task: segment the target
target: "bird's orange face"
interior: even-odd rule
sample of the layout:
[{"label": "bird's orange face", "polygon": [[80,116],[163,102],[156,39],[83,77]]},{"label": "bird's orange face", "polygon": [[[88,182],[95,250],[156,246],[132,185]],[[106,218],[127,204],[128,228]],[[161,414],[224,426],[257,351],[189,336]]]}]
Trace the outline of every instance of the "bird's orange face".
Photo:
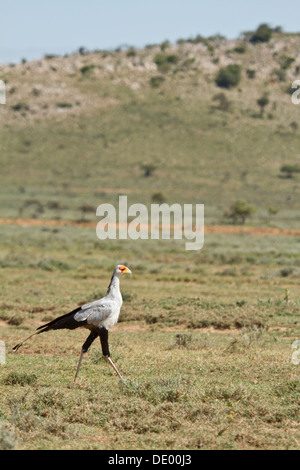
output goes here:
[{"label": "bird's orange face", "polygon": [[131,274],[131,273],[130,269],[123,265],[119,265],[121,266],[118,266],[118,271],[123,274],[127,274],[125,273]]}]

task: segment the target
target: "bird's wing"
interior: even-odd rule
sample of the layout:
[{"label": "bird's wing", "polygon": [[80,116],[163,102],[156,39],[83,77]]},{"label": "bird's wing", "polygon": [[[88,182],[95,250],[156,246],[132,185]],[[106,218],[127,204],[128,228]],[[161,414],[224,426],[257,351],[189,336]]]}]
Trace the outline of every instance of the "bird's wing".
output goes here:
[{"label": "bird's wing", "polygon": [[83,305],[81,307],[82,310],[84,310],[95,307],[96,306],[103,305],[101,304],[106,304],[108,301],[107,297],[104,297],[99,299]]},{"label": "bird's wing", "polygon": [[79,322],[86,320],[88,324],[97,325],[108,318],[114,312],[115,308],[115,302],[101,299],[99,300],[85,305],[74,315],[74,319]]}]

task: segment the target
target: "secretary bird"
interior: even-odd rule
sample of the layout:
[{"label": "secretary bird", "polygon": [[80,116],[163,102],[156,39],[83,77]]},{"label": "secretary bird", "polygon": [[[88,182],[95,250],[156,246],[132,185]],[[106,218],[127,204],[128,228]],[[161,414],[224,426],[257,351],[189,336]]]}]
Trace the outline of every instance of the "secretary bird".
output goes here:
[{"label": "secretary bird", "polygon": [[83,357],[95,339],[99,336],[103,354],[120,378],[124,379],[110,357],[108,341],[108,330],[114,326],[117,322],[122,304],[122,296],[120,290],[120,276],[127,273],[131,274],[130,269],[123,265],[118,265],[114,270],[108,289],[106,296],[100,299],[77,308],[71,312],[61,316],[48,323],[37,328],[38,331],[28,337],[20,343],[13,347],[13,350],[16,351],[21,347],[23,343],[33,336],[47,331],[61,329],[68,329],[72,330],[78,328],[85,328],[91,331],[82,347],[80,356],[74,380],[73,386],[76,386],[76,381]]}]

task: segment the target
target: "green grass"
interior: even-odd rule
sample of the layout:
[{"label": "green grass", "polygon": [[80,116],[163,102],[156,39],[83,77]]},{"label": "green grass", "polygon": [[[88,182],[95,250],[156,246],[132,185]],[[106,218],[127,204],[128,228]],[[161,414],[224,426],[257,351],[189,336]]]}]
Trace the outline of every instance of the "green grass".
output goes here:
[{"label": "green grass", "polygon": [[[181,243],[109,241],[103,244],[96,240],[94,229],[62,227],[45,231],[39,227],[2,226],[0,249],[6,255],[2,258],[0,319],[1,337],[7,346],[7,362],[0,370],[2,445],[25,449],[297,449],[299,421],[299,369],[291,361],[293,340],[299,338],[300,298],[298,288],[299,277],[298,270],[284,278],[279,271],[283,265],[299,265],[298,238],[215,235],[207,236],[203,250],[198,253],[185,252]],[[57,331],[31,338],[16,355],[10,348],[42,323],[68,311],[78,304],[100,297],[105,293],[112,268],[118,261],[127,263],[132,269],[134,276],[122,279],[123,305],[120,321],[110,334],[111,356],[126,379],[122,383],[101,357],[100,344],[95,343],[84,359],[76,389],[71,387],[81,346],[87,335],[84,331]],[[16,325],[10,321],[16,315],[23,319]],[[287,284],[289,288],[289,299],[285,298]]]}]

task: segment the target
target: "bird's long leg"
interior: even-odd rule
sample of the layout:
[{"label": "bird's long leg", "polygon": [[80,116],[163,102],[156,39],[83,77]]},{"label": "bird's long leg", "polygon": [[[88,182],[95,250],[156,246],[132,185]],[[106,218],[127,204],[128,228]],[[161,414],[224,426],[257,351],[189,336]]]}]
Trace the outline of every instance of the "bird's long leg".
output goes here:
[{"label": "bird's long leg", "polygon": [[86,353],[93,342],[99,334],[95,331],[91,331],[91,332],[86,341],[85,342],[82,347],[80,356],[73,384],[73,387],[75,387],[78,374],[80,368],[84,353]]},{"label": "bird's long leg", "polygon": [[120,378],[122,381],[123,379],[123,377],[122,376],[113,362],[109,356],[105,356],[110,365],[111,365]]},{"label": "bird's long leg", "polygon": [[84,352],[82,348],[79,360],[77,367],[77,368],[73,384],[73,387],[75,387],[78,374],[80,367],[83,357]]},{"label": "bird's long leg", "polygon": [[102,352],[106,359],[113,368],[122,381],[124,379],[113,362],[110,357],[110,355],[108,343],[108,330],[105,328],[100,328],[99,330],[101,346],[102,348]]}]

